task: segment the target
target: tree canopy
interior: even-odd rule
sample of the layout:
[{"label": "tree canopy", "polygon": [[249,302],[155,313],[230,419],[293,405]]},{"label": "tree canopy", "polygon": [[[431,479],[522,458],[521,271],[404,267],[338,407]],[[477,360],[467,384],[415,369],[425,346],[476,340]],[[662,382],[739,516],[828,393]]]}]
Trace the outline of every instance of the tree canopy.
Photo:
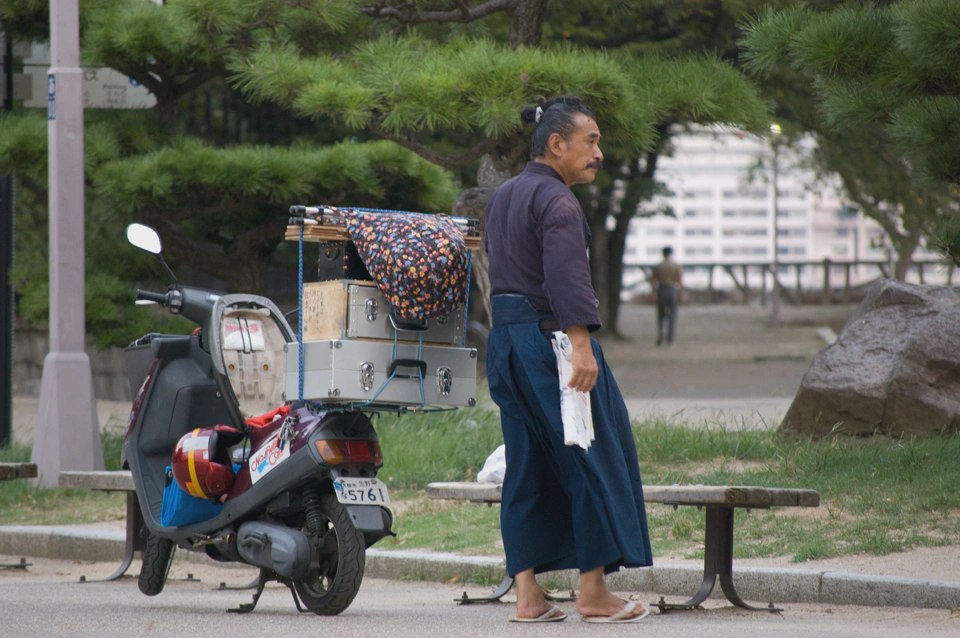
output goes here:
[{"label": "tree canopy", "polygon": [[919,179],[960,184],[960,4],[952,0],[910,0],[886,6],[868,4],[858,7],[844,6],[830,12],[816,12],[804,3],[779,12],[769,7],[751,24],[743,41],[748,68],[767,73],[785,64],[813,77],[818,106],[831,126],[842,129],[873,122],[881,123],[886,133],[913,166]]},{"label": "tree canopy", "polygon": [[850,197],[882,225],[899,249],[901,272],[921,235],[929,235],[947,256],[959,254],[960,235],[953,220],[958,213],[956,196],[960,178],[960,4],[947,0],[912,0],[886,5],[843,6],[829,12],[819,12],[804,3],[781,11],[768,7],[748,25],[743,42],[747,67],[762,76],[783,76],[786,67],[811,82],[815,106],[825,125],[820,128],[821,156],[843,179]]}]

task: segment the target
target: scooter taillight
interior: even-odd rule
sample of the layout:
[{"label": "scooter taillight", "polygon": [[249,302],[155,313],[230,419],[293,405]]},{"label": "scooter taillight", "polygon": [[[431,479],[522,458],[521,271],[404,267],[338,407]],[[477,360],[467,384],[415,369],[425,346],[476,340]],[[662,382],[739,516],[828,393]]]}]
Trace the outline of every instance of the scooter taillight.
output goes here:
[{"label": "scooter taillight", "polygon": [[377,440],[330,439],[316,441],[316,447],[322,459],[330,465],[338,465],[344,463],[357,463],[372,464],[379,469],[383,463],[382,451]]}]

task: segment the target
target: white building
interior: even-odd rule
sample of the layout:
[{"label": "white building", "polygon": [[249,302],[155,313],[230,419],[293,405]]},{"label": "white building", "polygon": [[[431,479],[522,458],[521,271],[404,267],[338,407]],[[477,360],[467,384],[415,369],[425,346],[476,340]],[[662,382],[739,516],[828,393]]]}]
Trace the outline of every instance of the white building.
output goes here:
[{"label": "white building", "polygon": [[[774,194],[773,150],[769,141],[745,133],[705,127],[673,137],[673,156],[660,156],[656,176],[671,192],[647,205],[673,213],[633,219],[625,247],[624,297],[650,289],[640,269],[628,267],[654,265],[661,260],[663,247],[672,246],[675,259],[685,267],[685,284],[695,288],[705,288],[710,278],[707,264],[738,265],[734,271],[740,278],[744,265],[748,265],[751,289],[760,286],[761,264],[772,264],[776,245],[782,285],[796,285],[796,263],[815,263],[889,259],[886,236],[878,224],[861,213],[850,213],[837,188],[817,182],[812,172],[801,167],[798,153],[782,148],[777,155],[776,200]],[[801,268],[801,284],[805,287],[822,287],[823,267],[810,265]],[[876,278],[880,271],[874,266],[862,266],[851,270],[851,285]],[[731,289],[735,283],[721,266],[713,269],[713,287],[720,289]],[[834,267],[831,273],[833,285],[841,285],[845,272]],[[927,270],[927,282],[939,275]],[[933,257],[928,253],[918,252],[916,258]]]}]

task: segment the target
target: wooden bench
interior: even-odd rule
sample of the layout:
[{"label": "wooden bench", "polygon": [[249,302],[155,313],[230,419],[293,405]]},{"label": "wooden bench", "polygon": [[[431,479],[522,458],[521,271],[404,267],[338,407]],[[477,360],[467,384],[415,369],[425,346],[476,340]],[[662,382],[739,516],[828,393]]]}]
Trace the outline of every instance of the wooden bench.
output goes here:
[{"label": "wooden bench", "polygon": [[[123,576],[130,566],[137,551],[143,551],[145,544],[141,532],[144,522],[136,494],[133,480],[130,471],[122,470],[118,471],[61,471],[58,478],[58,487],[88,489],[109,492],[117,491],[126,492],[126,532],[124,557],[121,564],[115,572],[103,581],[116,580]],[[81,582],[95,582],[85,580]]]},{"label": "wooden bench", "polygon": [[4,481],[11,480],[29,478],[37,478],[38,474],[37,465],[33,463],[11,463],[5,462],[0,464],[0,481]]},{"label": "wooden bench", "polygon": [[[754,486],[648,485],[643,488],[646,503],[658,503],[675,506],[694,506],[706,509],[704,572],[702,584],[698,592],[687,602],[678,604],[666,604],[661,596],[657,605],[661,612],[670,609],[689,609],[699,606],[712,592],[718,578],[724,595],[736,606],[751,610],[782,611],[774,607],[754,607],[744,602],[735,589],[732,577],[734,526],[734,513],[737,508],[752,509],[766,509],[772,507],[819,507],[820,495],[816,490],[767,488]],[[501,486],[496,484],[465,483],[461,482],[447,483],[440,482],[427,484],[428,498],[436,499],[465,500],[471,502],[492,504],[501,502]],[[508,575],[490,598],[469,598],[465,595],[457,602],[466,603],[499,600],[513,585],[513,579]]]},{"label": "wooden bench", "polygon": [[[33,463],[26,463],[4,462],[0,464],[0,481],[5,481],[30,478],[36,478],[38,475],[37,465]],[[21,558],[18,563],[0,563],[0,568],[11,569],[24,569],[33,564],[27,562],[25,558]]]}]

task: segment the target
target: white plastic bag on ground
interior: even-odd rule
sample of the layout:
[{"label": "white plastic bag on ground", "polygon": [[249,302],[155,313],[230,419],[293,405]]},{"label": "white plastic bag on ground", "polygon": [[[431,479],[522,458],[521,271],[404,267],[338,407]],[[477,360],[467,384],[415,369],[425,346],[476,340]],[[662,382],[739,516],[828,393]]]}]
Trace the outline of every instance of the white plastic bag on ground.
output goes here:
[{"label": "white plastic bag on ground", "polygon": [[477,482],[484,483],[503,484],[506,467],[505,452],[505,445],[500,445],[486,460],[482,469],[477,476]]}]

